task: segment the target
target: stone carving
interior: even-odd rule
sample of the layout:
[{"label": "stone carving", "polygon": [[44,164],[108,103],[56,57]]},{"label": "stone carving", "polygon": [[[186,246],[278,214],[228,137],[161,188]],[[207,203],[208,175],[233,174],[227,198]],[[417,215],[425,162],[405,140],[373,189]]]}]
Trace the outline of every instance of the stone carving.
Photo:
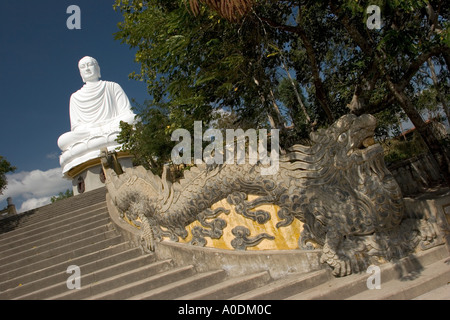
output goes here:
[{"label": "stone carving", "polygon": [[[278,172],[271,176],[261,175],[262,164],[225,165],[213,166],[199,165],[186,172],[183,180],[173,184],[167,182],[165,170],[161,178],[140,167],[127,170],[119,176],[106,166],[107,187],[117,208],[128,215],[137,215],[142,218],[146,217],[157,240],[169,236],[172,240],[185,239],[188,234],[186,227],[195,221],[200,221],[203,228],[194,228],[194,244],[203,245],[205,237],[220,237],[226,221],[216,218],[218,212],[212,212],[209,207],[223,199],[235,204],[239,213],[247,218],[262,224],[269,218],[263,211],[248,211],[259,204],[270,203],[280,206],[278,228],[289,226],[296,218],[305,224],[298,243],[301,249],[322,248],[321,262],[329,265],[336,276],[345,276],[376,259],[383,258],[387,260],[399,258],[421,247],[425,248],[438,244],[432,224],[424,219],[408,217],[405,213],[403,199],[399,186],[384,164],[382,147],[374,143],[373,136],[376,125],[375,117],[368,115],[359,116],[346,115],[327,128],[311,134],[312,146],[294,145],[285,156],[281,157]],[[243,227],[237,227],[232,230],[234,237],[233,248],[241,250],[263,239],[272,239],[270,234],[262,234],[251,237],[248,230]],[[245,200],[249,194],[261,197],[251,202]],[[206,224],[206,219],[215,219]]]},{"label": "stone carving", "polygon": [[85,57],[80,60],[78,65],[82,79],[85,84],[81,89],[71,95],[70,102],[70,113],[71,131],[63,134],[58,140],[58,145],[63,152],[60,158],[60,162],[63,169],[63,173],[67,173],[71,169],[80,164],[92,159],[98,158],[101,148],[106,147],[110,150],[113,150],[120,145],[115,141],[120,131],[120,120],[129,123],[134,123],[135,115],[131,110],[131,105],[125,93],[117,83],[101,80],[100,68],[97,61],[91,57]]},{"label": "stone carving", "polygon": [[[207,209],[203,211],[199,214],[197,218],[200,222],[202,226],[209,229],[205,229],[198,226],[194,227],[192,231],[193,238],[190,244],[203,246],[207,243],[205,237],[209,237],[213,239],[219,239],[223,234],[223,230],[226,225],[226,221],[219,218],[216,219],[215,218],[222,213],[228,214],[230,211],[223,208],[219,208],[215,210]],[[210,219],[214,219],[210,222],[207,221],[208,217]]]},{"label": "stone carving", "polygon": [[227,197],[227,202],[236,206],[236,212],[247,218],[262,224],[266,223],[270,219],[270,215],[268,212],[261,210],[253,211],[249,211],[255,208],[262,204],[268,203],[272,203],[274,199],[270,196],[266,197],[260,197],[255,200],[250,202],[246,201],[248,195],[244,192],[234,192]]},{"label": "stone carving", "polygon": [[262,233],[254,237],[250,237],[250,231],[249,229],[242,226],[238,226],[238,227],[233,228],[232,233],[235,237],[236,238],[231,241],[231,245],[236,249],[239,250],[246,250],[247,247],[256,245],[260,242],[265,239],[269,239],[273,240],[274,238],[273,236],[269,235],[266,233]]},{"label": "stone carving", "polygon": [[[146,199],[145,192],[154,191],[148,188],[147,182],[142,178],[146,178],[146,171],[142,166],[135,169],[135,175],[129,177],[122,187],[126,189],[128,186],[141,187],[141,192],[128,192],[125,194],[119,190],[111,186],[111,181],[116,177],[126,178],[114,152],[110,154],[107,148],[103,148],[101,152],[101,160],[105,175],[107,177],[105,182],[109,193],[115,204],[124,204],[117,207],[121,213],[121,218],[128,223],[139,230],[142,249],[147,253],[155,251],[155,247],[153,230],[145,213],[146,209]],[[126,201],[121,197],[127,197]]]}]

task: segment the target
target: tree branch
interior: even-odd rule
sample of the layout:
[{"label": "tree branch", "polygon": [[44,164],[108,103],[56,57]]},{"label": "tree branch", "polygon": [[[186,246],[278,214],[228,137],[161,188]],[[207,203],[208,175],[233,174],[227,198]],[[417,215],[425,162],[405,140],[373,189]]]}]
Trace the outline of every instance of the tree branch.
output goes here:
[{"label": "tree branch", "polygon": [[325,112],[330,123],[334,122],[334,117],[332,113],[322,80],[320,76],[319,64],[317,60],[314,48],[311,42],[304,29],[299,26],[292,26],[284,25],[267,18],[259,17],[262,21],[266,23],[271,27],[281,30],[297,34],[301,39],[306,50],[307,54],[310,64],[315,86],[316,96],[322,108]]},{"label": "tree branch", "polygon": [[411,63],[408,69],[404,74],[402,78],[398,83],[398,87],[402,90],[407,86],[413,77],[418,71],[423,64],[427,62],[428,59],[434,56],[437,56],[441,54],[450,54],[450,47],[438,45],[433,47],[426,52],[424,52],[416,58],[416,60]]}]

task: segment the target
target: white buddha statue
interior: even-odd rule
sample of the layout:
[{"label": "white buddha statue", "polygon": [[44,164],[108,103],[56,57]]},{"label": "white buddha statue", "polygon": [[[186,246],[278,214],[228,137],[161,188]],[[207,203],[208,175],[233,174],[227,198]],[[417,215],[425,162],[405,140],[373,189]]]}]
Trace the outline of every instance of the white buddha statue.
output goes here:
[{"label": "white buddha statue", "polygon": [[70,101],[70,115],[71,131],[64,134],[58,139],[58,146],[63,152],[60,158],[60,162],[63,169],[63,173],[67,173],[72,168],[89,160],[97,158],[100,153],[100,149],[106,147],[111,151],[120,145],[115,141],[120,131],[120,122],[134,123],[136,115],[132,112],[130,103],[127,96],[121,87],[117,83],[99,80],[101,77],[100,68],[96,60],[91,57],[84,57],[78,64],[81,76],[85,85],[71,96]]}]

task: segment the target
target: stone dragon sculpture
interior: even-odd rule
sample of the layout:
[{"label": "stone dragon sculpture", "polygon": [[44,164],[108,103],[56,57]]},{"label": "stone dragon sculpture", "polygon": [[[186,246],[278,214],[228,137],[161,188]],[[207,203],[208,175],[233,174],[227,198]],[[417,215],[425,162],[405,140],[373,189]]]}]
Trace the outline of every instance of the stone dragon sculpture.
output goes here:
[{"label": "stone dragon sculpture", "polygon": [[[186,226],[198,220],[203,227],[196,227],[192,232],[196,238],[195,244],[204,244],[203,237],[220,238],[227,221],[217,217],[223,210],[210,210],[213,204],[223,199],[236,206],[236,212],[261,224],[271,217],[262,210],[250,210],[265,202],[279,205],[278,215],[281,221],[277,224],[278,228],[288,227],[295,218],[304,223],[299,244],[300,249],[322,249],[321,262],[330,265],[335,276],[344,276],[357,271],[370,260],[382,258],[388,260],[399,258],[413,251],[420,245],[424,248],[435,245],[437,237],[432,225],[423,217],[408,217],[405,213],[403,198],[399,186],[384,164],[384,155],[382,147],[374,142],[373,137],[377,119],[370,115],[345,115],[327,129],[321,129],[311,135],[312,146],[295,145],[279,158],[279,170],[273,175],[261,175],[262,164],[224,165],[209,166],[201,165],[192,167],[181,181],[171,184],[166,178],[166,171],[160,178],[141,167],[126,170],[123,174],[117,175],[108,163],[108,153],[103,155],[108,190],[117,208],[129,219],[143,226],[143,237],[149,249],[154,249],[154,241],[167,237],[174,241],[187,236]],[[248,235],[245,230],[236,228],[232,233]],[[257,200],[247,201],[248,194],[258,195]]]}]

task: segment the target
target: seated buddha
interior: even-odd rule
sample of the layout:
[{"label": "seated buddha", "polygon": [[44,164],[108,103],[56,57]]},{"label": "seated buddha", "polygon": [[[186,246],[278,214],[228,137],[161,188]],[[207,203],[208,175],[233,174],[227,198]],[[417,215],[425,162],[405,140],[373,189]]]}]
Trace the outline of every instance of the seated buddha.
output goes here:
[{"label": "seated buddha", "polygon": [[99,64],[93,57],[85,57],[80,60],[78,65],[81,76],[85,84],[81,89],[71,95],[70,102],[70,115],[71,131],[63,134],[58,140],[58,146],[63,152],[60,158],[60,162],[63,169],[63,173],[67,173],[71,169],[87,161],[98,157],[102,148],[107,148],[111,151],[121,145],[115,140],[120,132],[120,122],[123,121],[132,124],[135,120],[135,115],[132,111],[129,99],[119,84],[112,82],[100,80],[101,76]]}]

